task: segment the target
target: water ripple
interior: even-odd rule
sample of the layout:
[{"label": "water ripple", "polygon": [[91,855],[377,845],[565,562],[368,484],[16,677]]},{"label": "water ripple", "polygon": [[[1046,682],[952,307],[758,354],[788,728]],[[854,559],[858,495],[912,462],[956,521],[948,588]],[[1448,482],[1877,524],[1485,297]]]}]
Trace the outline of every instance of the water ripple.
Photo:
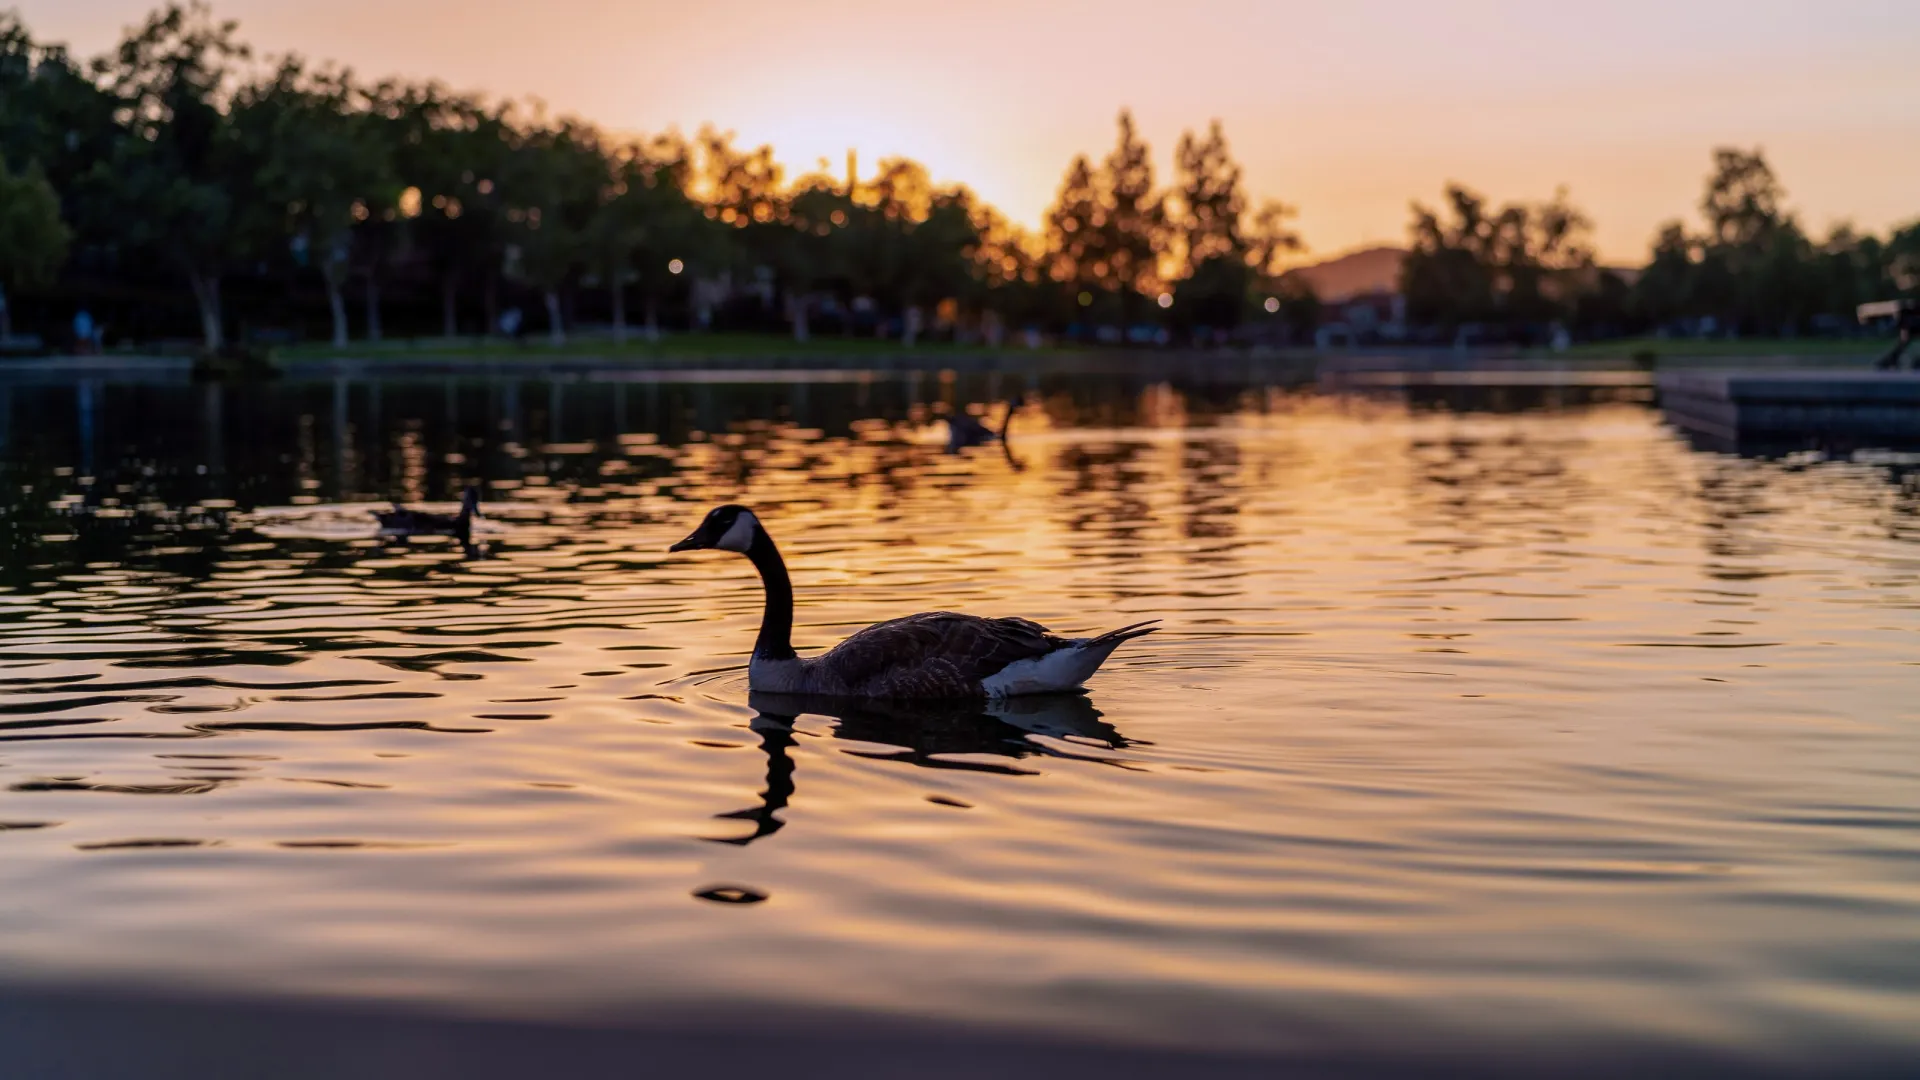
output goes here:
[{"label": "water ripple", "polygon": [[[74,387],[0,390],[0,642],[0,963],[8,972],[417,1001],[568,1021],[686,1001],[786,1002],[1173,1045],[1274,1048],[1306,1031],[1454,1046],[1589,1046],[1634,1031],[1729,1060],[1795,1062],[1823,1039],[1920,1055],[1920,814],[1920,510],[1913,463],[1896,457],[1750,459],[1691,450],[1642,406],[1606,402],[1535,410],[1323,397],[1214,372],[1186,381],[1008,373],[805,381],[475,382],[95,389],[111,425],[78,426]],[[758,507],[793,565],[798,644],[818,649],[875,620],[935,607],[1029,617],[1074,633],[1160,616],[1167,630],[1116,655],[1082,697],[931,708],[753,696],[744,671],[762,594],[743,560],[666,554],[710,503]],[[487,527],[471,543],[373,536],[369,506],[446,501],[472,480],[487,485]],[[1011,448],[945,454],[945,413],[1018,394],[1027,402]]]}]

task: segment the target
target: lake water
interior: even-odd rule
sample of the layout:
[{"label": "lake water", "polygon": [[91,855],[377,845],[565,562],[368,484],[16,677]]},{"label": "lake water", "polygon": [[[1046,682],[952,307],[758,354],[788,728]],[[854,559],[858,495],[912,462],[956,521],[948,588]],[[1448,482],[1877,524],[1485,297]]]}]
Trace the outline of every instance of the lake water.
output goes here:
[{"label": "lake water", "polygon": [[[58,385],[0,390],[0,985],[384,1002],[438,1013],[612,1026],[790,1008],[834,1022],[916,1021],[1091,1045],[1332,1058],[1389,1044],[1488,1064],[1607,1047],[1787,1070],[1920,1055],[1920,484],[1902,457],[1742,459],[1693,449],[1630,392],[1454,394],[1439,402],[1325,396],[1245,378],[1186,385],[1131,378],[833,374],[647,381],[300,383],[245,387]],[[664,553],[712,503],[756,506],[794,571],[803,654],[877,619],[937,608],[1029,617],[1077,633],[1158,616],[1166,631],[1124,647],[1080,696],[980,708],[755,709],[743,676],[761,593],[744,559]],[[449,540],[381,541],[362,502],[453,499],[469,478],[486,484],[486,522],[470,551]],[[1024,396],[1011,444],[946,453],[943,409]]]}]

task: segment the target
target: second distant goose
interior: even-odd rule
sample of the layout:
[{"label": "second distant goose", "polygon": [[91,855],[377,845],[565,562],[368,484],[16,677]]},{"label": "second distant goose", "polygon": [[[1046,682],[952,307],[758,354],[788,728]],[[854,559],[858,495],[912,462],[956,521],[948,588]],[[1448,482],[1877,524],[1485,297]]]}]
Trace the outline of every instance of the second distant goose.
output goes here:
[{"label": "second distant goose", "polygon": [[694,532],[669,550],[719,549],[745,555],[759,571],[766,592],[763,619],[748,667],[749,688],[756,692],[884,699],[932,699],[995,698],[1078,689],[1123,642],[1155,631],[1152,620],[1084,638],[1059,637],[1035,622],[1019,618],[991,618],[941,611],[913,615],[871,625],[821,655],[801,659],[792,647],[793,595],[786,567],[770,535],[751,511],[737,504],[712,509]]},{"label": "second distant goose", "polygon": [[996,431],[989,427],[983,420],[964,410],[955,410],[947,416],[948,435],[947,453],[958,453],[964,449],[998,441],[1005,442],[1018,403],[1009,400],[1000,430]]},{"label": "second distant goose", "polygon": [[391,511],[375,511],[382,533],[399,536],[420,535],[451,535],[462,538],[470,534],[473,518],[479,514],[479,492],[477,487],[467,486],[464,491],[459,512],[451,515],[397,507]]}]

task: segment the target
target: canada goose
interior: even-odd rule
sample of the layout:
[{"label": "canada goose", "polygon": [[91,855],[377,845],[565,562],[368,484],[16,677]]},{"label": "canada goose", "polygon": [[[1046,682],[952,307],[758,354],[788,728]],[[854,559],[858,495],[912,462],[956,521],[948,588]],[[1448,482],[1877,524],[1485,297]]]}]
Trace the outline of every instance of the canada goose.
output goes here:
[{"label": "canada goose", "polygon": [[1153,619],[1088,638],[1061,638],[1028,619],[990,618],[947,612],[919,613],[869,626],[818,657],[799,658],[790,644],[794,600],[786,567],[770,535],[750,510],[737,504],[712,509],[694,532],[668,550],[721,549],[745,555],[759,571],[765,590],[765,607],[759,634],[748,667],[750,689],[754,692],[893,699],[1001,698],[1018,695],[1078,689],[1122,642],[1154,631]]},{"label": "canada goose", "polygon": [[470,535],[472,518],[479,514],[479,492],[476,486],[467,486],[464,492],[459,513],[450,515],[396,507],[391,511],[375,511],[382,533],[394,535],[452,535],[460,538]]},{"label": "canada goose", "polygon": [[947,417],[948,435],[947,450],[948,454],[956,454],[964,449],[998,441],[1004,443],[1017,405],[1014,401],[1008,401],[1006,413],[999,430],[995,431],[978,418],[962,409],[951,412]]}]

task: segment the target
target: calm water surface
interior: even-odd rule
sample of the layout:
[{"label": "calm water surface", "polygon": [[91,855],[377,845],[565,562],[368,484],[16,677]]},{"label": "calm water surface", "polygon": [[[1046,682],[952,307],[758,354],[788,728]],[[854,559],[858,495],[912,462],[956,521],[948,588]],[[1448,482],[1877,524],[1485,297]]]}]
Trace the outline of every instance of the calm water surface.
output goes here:
[{"label": "calm water surface", "polygon": [[[1500,401],[1432,409],[1244,385],[839,375],[816,382],[290,384],[259,388],[57,386],[0,391],[0,981],[375,999],[485,1015],[622,1022],[667,1008],[795,1005],[1125,1043],[1256,1051],[1427,1039],[1489,1055],[1619,1039],[1792,1065],[1836,1047],[1920,1054],[1920,487],[1899,458],[1749,460],[1692,450],[1641,403]],[[744,559],[664,554],[711,503],[759,507],[794,569],[803,653],[874,620],[934,608],[1029,616],[1068,632],[1164,617],[1167,632],[1124,648],[1081,696],[977,709],[842,709],[750,698],[743,674],[761,595]],[[451,499],[468,477],[486,482],[489,519],[472,551],[447,540],[379,541],[360,502]],[[942,409],[1026,394],[1012,446],[945,453]]]}]

